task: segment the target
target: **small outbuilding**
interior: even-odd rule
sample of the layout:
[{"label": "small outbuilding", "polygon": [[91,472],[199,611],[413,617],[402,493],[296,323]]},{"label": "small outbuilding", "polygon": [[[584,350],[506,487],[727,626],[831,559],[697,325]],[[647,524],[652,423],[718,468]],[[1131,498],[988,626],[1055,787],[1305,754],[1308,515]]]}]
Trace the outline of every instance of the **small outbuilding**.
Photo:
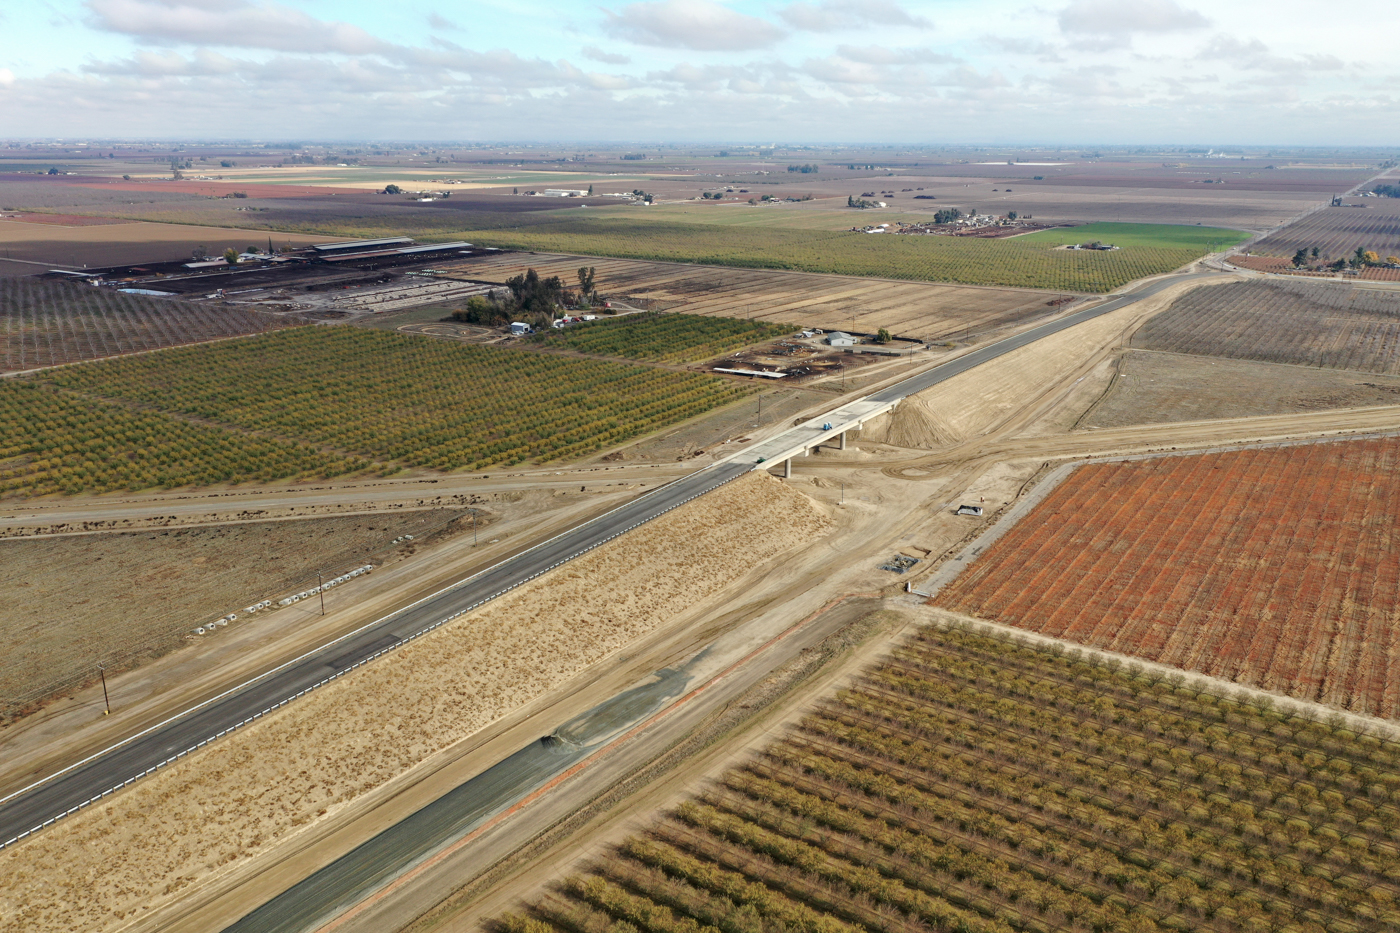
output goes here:
[{"label": "small outbuilding", "polygon": [[826,341],[830,346],[837,347],[849,347],[854,346],[859,342],[857,338],[847,333],[838,331],[829,333]]},{"label": "small outbuilding", "polygon": [[511,334],[517,336],[529,334],[531,330],[530,326],[526,323],[520,322],[511,322],[510,329]]}]

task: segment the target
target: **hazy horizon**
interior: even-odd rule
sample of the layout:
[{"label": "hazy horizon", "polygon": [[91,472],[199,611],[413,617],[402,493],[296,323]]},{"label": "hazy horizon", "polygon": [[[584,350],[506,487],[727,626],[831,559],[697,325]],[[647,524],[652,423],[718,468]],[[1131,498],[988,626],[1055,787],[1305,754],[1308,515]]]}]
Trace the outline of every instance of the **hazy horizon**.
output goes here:
[{"label": "hazy horizon", "polygon": [[1071,0],[1049,4],[827,0],[775,3],[680,0],[605,4],[517,2],[371,4],[358,0],[233,0],[216,8],[186,0],[55,0],[0,12],[9,43],[0,58],[0,108],[11,138],[110,136],[138,139],[498,140],[708,143],[729,138],[843,146],[873,139],[904,146],[1125,146],[1208,145],[1334,148],[1394,146],[1400,117],[1390,36],[1400,14],[1380,10],[1363,24],[1322,15],[1312,6],[1244,0],[1226,10],[1190,0]]}]

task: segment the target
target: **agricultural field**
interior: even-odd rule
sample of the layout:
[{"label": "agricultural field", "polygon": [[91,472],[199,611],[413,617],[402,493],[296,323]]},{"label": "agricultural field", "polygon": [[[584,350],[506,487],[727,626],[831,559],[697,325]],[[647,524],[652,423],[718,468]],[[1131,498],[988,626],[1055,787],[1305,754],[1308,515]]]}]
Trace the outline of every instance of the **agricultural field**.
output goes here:
[{"label": "agricultural field", "polygon": [[1118,362],[1118,370],[1107,392],[1076,422],[1079,427],[1108,428],[1142,424],[1253,417],[1324,410],[1400,404],[1400,377],[1150,351],[1134,350],[1126,352]]},{"label": "agricultural field", "polygon": [[[0,380],[0,496],[32,496],[248,482],[335,476],[367,469],[371,464],[359,458],[325,453],[304,443],[235,432],[89,396],[55,391],[51,385],[30,378]],[[62,371],[80,380],[89,376],[76,369]],[[91,362],[80,367],[105,365]]]},{"label": "agricultural field", "polygon": [[[44,270],[39,266],[48,265],[64,268],[101,267],[150,262],[189,261],[195,247],[202,247],[211,255],[219,255],[227,248],[246,249],[251,245],[267,248],[269,231],[237,229],[232,219],[227,227],[217,227],[145,222],[90,225],[65,225],[4,220],[0,223],[0,260],[16,260],[2,267],[10,272],[30,275]],[[320,235],[306,236],[291,233],[276,233],[270,238],[275,247],[298,247],[333,241],[336,237]]]},{"label": "agricultural field", "polygon": [[[516,226],[462,231],[461,235],[476,244],[501,248],[755,268],[778,269],[907,280],[1037,288],[1096,293],[1106,292],[1139,278],[1172,271],[1207,253],[1206,241],[1234,244],[1245,238],[1242,232],[1189,227],[1203,237],[1195,246],[1184,245],[1176,227],[1167,227],[1159,238],[1144,231],[1144,225],[1128,225],[1137,244],[1117,251],[1066,251],[1055,248],[1068,241],[1032,239],[1043,234],[997,240],[946,237],[876,236],[842,230],[798,228],[776,224],[762,227],[657,221],[611,215],[585,218],[574,215],[567,219]],[[1111,224],[1103,224],[1092,239],[1112,238]]]},{"label": "agricultural field", "polygon": [[213,306],[118,292],[58,281],[0,277],[0,325],[3,329],[3,354],[0,358],[0,371],[25,370],[271,330],[297,322],[237,307]]},{"label": "agricultural field", "polygon": [[541,276],[557,275],[567,280],[584,261],[597,269],[597,287],[605,297],[648,308],[680,311],[693,315],[748,319],[779,325],[874,334],[882,327],[897,335],[932,341],[961,339],[1028,322],[1067,304],[1075,297],[1064,293],[1053,295],[1010,289],[866,280],[788,272],[696,267],[682,264],[550,255],[489,254],[438,266],[442,273],[476,281],[501,283],[534,267]]},{"label": "agricultural field", "polygon": [[[325,460],[329,466],[346,471],[376,463],[447,470],[571,458],[691,417],[743,397],[749,389],[712,376],[446,342],[361,328],[316,327],[284,330],[245,339],[175,349],[49,371],[12,390],[50,398],[53,405],[113,407],[111,400],[140,410],[115,409],[130,418],[160,419],[185,429],[190,418],[219,427],[203,428],[239,452],[235,460],[212,458],[233,472],[234,463],[256,470],[256,457],[242,448],[246,443],[279,444]],[[149,457],[171,456],[172,443],[146,443]],[[52,430],[53,445],[61,448],[72,428],[62,425]],[[21,408],[11,421],[22,430],[28,424]],[[259,478],[277,478],[276,468],[267,467]],[[105,431],[92,443],[113,444]],[[49,455],[66,464],[66,449]],[[182,485],[157,478],[147,485]],[[273,443],[264,436],[294,439]]]},{"label": "agricultural field", "polygon": [[1178,299],[1167,311],[1152,318],[1132,338],[1134,348],[1400,375],[1400,293],[1379,289],[1292,279],[1284,281],[1240,282],[1197,288]]},{"label": "agricultural field", "polygon": [[229,612],[315,582],[317,570],[337,572],[366,562],[404,533],[422,538],[462,512],[438,509],[372,516],[343,516],[124,533],[108,533],[0,541],[0,720],[32,707],[55,692],[94,679],[98,663],[111,671],[127,668],[181,646],[191,630]]},{"label": "agricultural field", "polygon": [[567,349],[589,354],[652,362],[679,364],[707,360],[753,344],[791,335],[798,328],[759,321],[678,314],[645,313],[572,325],[559,330],[537,335],[529,342],[545,348]]},{"label": "agricultural field", "polygon": [[585,872],[558,881],[498,924],[503,933],[707,933],[796,929],[813,933],[993,933],[1207,931],[1382,931],[1400,924],[1394,901],[1400,890],[1400,745],[1390,736],[1358,733],[1263,701],[1224,698],[1182,679],[967,630],[928,628],[777,742],[589,865]]},{"label": "agricultural field", "polygon": [[1393,477],[1400,463],[1400,437],[1082,465],[936,596],[935,604],[951,610],[1356,712],[1400,719],[1400,662],[1393,647],[1400,642],[1400,553],[1394,534],[1400,499]]},{"label": "agricultural field", "polygon": [[1089,223],[1066,228],[1059,228],[1032,233],[1015,238],[1021,242],[1059,246],[1097,241],[1127,249],[1174,249],[1194,251],[1199,254],[1219,251],[1244,241],[1249,236],[1242,231],[1199,226],[1120,223]]},{"label": "agricultural field", "polygon": [[1342,206],[1330,206],[1284,228],[1252,245],[1251,251],[1259,254],[1290,257],[1299,249],[1319,248],[1319,259],[1331,260],[1352,258],[1357,248],[1376,251],[1381,257],[1400,254],[1400,199],[1380,198],[1347,198]]}]

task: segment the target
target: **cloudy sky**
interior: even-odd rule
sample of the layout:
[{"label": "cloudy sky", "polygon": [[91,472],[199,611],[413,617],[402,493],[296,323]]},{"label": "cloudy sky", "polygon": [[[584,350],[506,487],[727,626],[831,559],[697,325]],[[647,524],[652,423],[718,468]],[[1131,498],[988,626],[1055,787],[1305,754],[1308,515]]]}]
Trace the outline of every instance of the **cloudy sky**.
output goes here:
[{"label": "cloudy sky", "polygon": [[1299,0],[1051,0],[1033,5],[1015,0],[875,0],[560,2],[525,0],[29,0],[0,4],[0,133],[7,137],[76,136],[461,140],[775,142],[1400,145],[1400,59],[1394,52],[1400,9],[1385,3],[1355,17]]}]

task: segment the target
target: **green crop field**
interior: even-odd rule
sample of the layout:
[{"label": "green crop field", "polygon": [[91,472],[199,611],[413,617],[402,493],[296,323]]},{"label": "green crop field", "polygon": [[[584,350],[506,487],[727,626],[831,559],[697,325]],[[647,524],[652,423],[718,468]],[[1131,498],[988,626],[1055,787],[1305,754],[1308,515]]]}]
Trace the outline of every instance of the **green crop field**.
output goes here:
[{"label": "green crop field", "polygon": [[786,325],[719,317],[700,317],[695,315],[648,313],[576,324],[531,338],[532,343],[549,348],[569,349],[585,353],[651,362],[684,363],[710,359],[756,343],[790,335],[799,329]]},{"label": "green crop field", "polygon": [[742,396],[748,389],[714,377],[631,365],[449,343],[359,328],[311,327],[58,369],[0,384],[0,493],[31,495],[325,476],[408,465],[448,470],[573,457],[697,415]]},{"label": "green crop field", "polygon": [[1369,933],[1400,928],[1400,745],[1391,733],[1366,734],[1258,699],[1247,702],[1204,691],[1184,679],[972,631],[928,629],[781,739],[668,815],[499,923],[505,933],[924,933],[1205,932]]},{"label": "green crop field", "polygon": [[[1156,225],[1102,224],[1004,239],[934,236],[872,235],[841,230],[791,227],[779,224],[751,225],[687,222],[601,215],[548,221],[532,219],[529,223],[460,232],[474,243],[512,249],[828,273],[856,276],[1026,287],[1103,293],[1145,276],[1169,272],[1206,254],[1209,243],[1238,242],[1245,234],[1213,228],[1182,228]],[[1065,251],[1056,246],[1095,239],[1119,242],[1124,248],[1114,251]]]},{"label": "green crop field", "polygon": [[1209,251],[1217,251],[1241,243],[1251,235],[1238,230],[1200,226],[1106,222],[1083,224],[1072,228],[1056,228],[1016,237],[1015,241],[1054,246],[1092,242],[1096,240],[1126,248],[1161,248],[1191,250],[1203,254]]}]

